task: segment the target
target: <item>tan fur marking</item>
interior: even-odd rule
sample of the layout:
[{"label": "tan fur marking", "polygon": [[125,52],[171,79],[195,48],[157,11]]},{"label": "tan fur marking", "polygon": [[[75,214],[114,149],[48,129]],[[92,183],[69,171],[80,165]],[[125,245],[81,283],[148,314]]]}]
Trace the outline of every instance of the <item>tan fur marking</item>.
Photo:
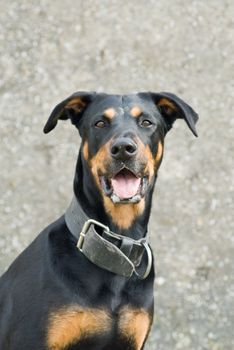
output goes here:
[{"label": "tan fur marking", "polygon": [[104,196],[104,206],[106,211],[111,217],[114,223],[121,229],[128,229],[132,224],[135,219],[143,213],[145,206],[145,202],[143,198],[139,203],[132,204],[134,203],[124,204],[114,204],[109,197]]},{"label": "tan fur marking", "polygon": [[161,98],[157,104],[157,106],[161,107],[159,106],[161,106],[166,108],[166,112],[170,114],[171,113],[177,111],[177,108],[176,107],[172,102],[165,98]]},{"label": "tan fur marking", "polygon": [[90,164],[91,170],[95,178],[97,184],[100,189],[99,173],[101,173],[105,174],[106,172],[106,165],[109,161],[110,163],[109,147],[110,141],[109,141],[100,148],[94,157],[90,160]]},{"label": "tan fur marking", "polygon": [[151,180],[154,175],[155,171],[155,161],[154,161],[152,153],[150,149],[149,145],[146,145],[144,151],[144,155],[147,159],[147,165],[145,170],[146,171],[144,172],[149,174],[149,179]]},{"label": "tan fur marking", "polygon": [[156,155],[156,160],[155,158],[156,162],[156,166],[158,164],[162,157],[163,151],[163,146],[161,141],[159,141],[158,146],[157,154]]},{"label": "tan fur marking", "polygon": [[149,145],[144,145],[142,141],[138,138],[136,140],[138,147],[139,157],[141,162],[146,164],[146,166],[144,170],[144,174],[149,176],[149,180],[151,180],[154,174],[155,164],[154,164],[155,162],[151,151]]},{"label": "tan fur marking", "polygon": [[72,109],[78,113],[82,111],[82,110],[86,105],[86,103],[79,97],[75,97],[75,98],[69,101],[65,107],[67,109]]},{"label": "tan fur marking", "polygon": [[87,141],[84,143],[83,150],[84,159],[87,161],[89,157],[89,153],[88,142]]},{"label": "tan fur marking", "polygon": [[109,119],[115,118],[114,117],[116,114],[116,112],[113,108],[109,108],[104,111],[104,116]]},{"label": "tan fur marking", "polygon": [[151,180],[157,170],[159,166],[163,151],[163,146],[161,142],[162,141],[159,141],[157,154],[155,160],[148,144],[146,146],[138,139],[137,141],[139,150],[141,155],[142,156],[140,156],[143,162],[146,162],[146,167],[144,173],[149,175],[149,180]]},{"label": "tan fur marking", "polygon": [[131,109],[130,114],[134,117],[139,117],[142,113],[142,111],[140,107],[139,106],[135,106]]},{"label": "tan fur marking", "polygon": [[110,315],[106,311],[99,309],[83,309],[77,306],[71,306],[67,308],[63,308],[57,312],[53,312],[50,316],[49,322],[49,326],[47,338],[47,345],[49,350],[60,350],[64,349],[68,346],[82,339],[86,335],[101,334],[110,331],[112,326],[112,321]]},{"label": "tan fur marking", "polygon": [[152,321],[150,315],[143,309],[132,309],[127,307],[120,311],[119,325],[119,329],[121,334],[128,338],[132,339],[134,341],[136,348],[134,349],[139,350],[140,350],[149,332]]}]

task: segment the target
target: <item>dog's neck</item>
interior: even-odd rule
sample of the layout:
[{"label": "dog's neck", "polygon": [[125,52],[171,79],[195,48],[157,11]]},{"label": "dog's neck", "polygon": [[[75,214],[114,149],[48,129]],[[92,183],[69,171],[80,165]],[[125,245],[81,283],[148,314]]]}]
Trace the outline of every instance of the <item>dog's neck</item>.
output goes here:
[{"label": "dog's neck", "polygon": [[[151,187],[144,200],[144,204],[142,212],[133,220],[130,227],[122,227],[115,223],[111,216],[111,213],[107,213],[104,204],[103,198],[98,188],[94,178],[91,173],[90,169],[80,153],[78,158],[75,175],[74,182],[74,192],[76,197],[84,211],[88,217],[99,221],[110,228],[114,232],[130,237],[134,239],[139,239],[145,236],[147,232],[147,229],[150,213],[154,183]],[[128,206],[133,204],[122,204],[123,207],[122,214],[120,210],[120,216],[127,218],[129,209]],[[120,207],[114,208],[118,210],[121,208]],[[121,204],[115,204],[115,206],[119,206]]]}]

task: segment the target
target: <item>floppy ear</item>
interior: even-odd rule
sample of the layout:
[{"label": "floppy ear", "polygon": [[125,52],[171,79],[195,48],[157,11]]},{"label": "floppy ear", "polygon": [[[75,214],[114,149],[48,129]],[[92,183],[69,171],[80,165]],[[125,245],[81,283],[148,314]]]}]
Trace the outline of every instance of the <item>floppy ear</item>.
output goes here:
[{"label": "floppy ear", "polygon": [[198,119],[198,114],[186,103],[174,94],[166,92],[159,93],[150,93],[153,99],[160,111],[164,118],[169,130],[172,126],[175,120],[178,118],[184,119],[192,132],[196,136],[198,136],[196,130],[195,125]]},{"label": "floppy ear", "polygon": [[96,93],[94,92],[76,92],[66,99],[58,104],[53,110],[50,115],[43,129],[44,133],[48,133],[55,128],[59,119],[64,120],[71,119],[72,124],[78,124],[79,120],[81,117],[85,109],[88,105],[93,99]]}]

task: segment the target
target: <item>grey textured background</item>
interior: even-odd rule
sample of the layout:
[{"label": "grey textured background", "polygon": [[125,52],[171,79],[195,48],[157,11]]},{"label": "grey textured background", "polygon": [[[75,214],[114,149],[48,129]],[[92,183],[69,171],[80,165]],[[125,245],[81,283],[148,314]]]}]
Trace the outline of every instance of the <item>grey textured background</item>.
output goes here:
[{"label": "grey textured background", "polygon": [[174,92],[191,104],[201,117],[198,126],[199,138],[195,139],[183,121],[178,121],[167,137],[165,155],[156,189],[151,222],[151,237],[157,265],[157,279],[155,285],[155,321],[147,350],[234,350],[234,267],[233,263],[234,249],[234,200],[233,132],[234,126],[234,4],[232,0],[195,1],[177,0],[146,1],[134,0],[72,1],[68,0],[8,1],[0,0],[1,21],[0,28],[0,104],[1,168],[0,201],[1,224],[0,235],[0,272],[4,271],[17,254],[34,238],[37,233],[64,211],[72,196],[72,182],[79,141],[77,133],[68,122],[61,122],[53,132],[46,136],[42,133],[43,126],[53,106],[76,90],[94,90],[120,93],[145,90]]}]

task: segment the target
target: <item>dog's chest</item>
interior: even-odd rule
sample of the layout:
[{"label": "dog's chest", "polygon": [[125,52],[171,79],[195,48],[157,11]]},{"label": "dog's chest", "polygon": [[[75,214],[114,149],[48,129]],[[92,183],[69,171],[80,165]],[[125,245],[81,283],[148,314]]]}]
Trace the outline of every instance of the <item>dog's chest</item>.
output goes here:
[{"label": "dog's chest", "polygon": [[[121,308],[118,312],[114,314],[102,308],[81,308],[80,306],[72,305],[74,306],[64,307],[50,314],[47,332],[47,348],[51,350],[75,349],[79,349],[84,346],[91,350],[94,349],[102,350],[107,349],[109,345],[113,350],[118,349],[122,349],[122,346],[127,346],[132,350],[140,350],[148,333],[151,322],[151,316],[142,308],[134,308],[129,306]],[[100,347],[96,346],[100,343]],[[92,342],[94,344],[92,348]]]}]

